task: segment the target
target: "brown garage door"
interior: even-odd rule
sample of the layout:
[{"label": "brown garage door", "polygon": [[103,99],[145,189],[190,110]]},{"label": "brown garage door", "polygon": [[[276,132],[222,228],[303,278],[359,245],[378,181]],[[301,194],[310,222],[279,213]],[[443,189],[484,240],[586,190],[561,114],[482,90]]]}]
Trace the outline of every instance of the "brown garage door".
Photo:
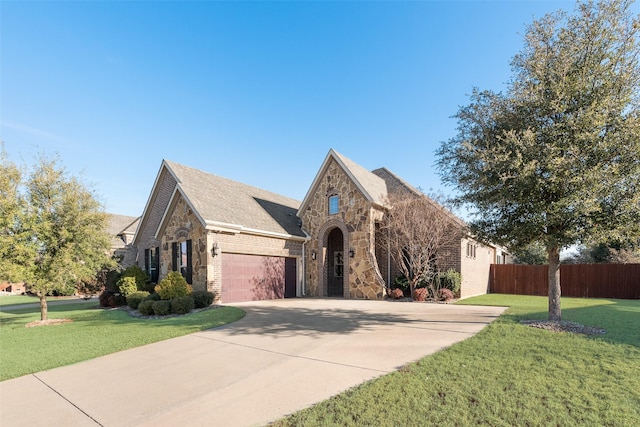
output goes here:
[{"label": "brown garage door", "polygon": [[258,300],[273,299],[296,296],[296,258],[259,256],[238,254],[230,254],[222,253],[222,293],[221,298],[223,303]]}]

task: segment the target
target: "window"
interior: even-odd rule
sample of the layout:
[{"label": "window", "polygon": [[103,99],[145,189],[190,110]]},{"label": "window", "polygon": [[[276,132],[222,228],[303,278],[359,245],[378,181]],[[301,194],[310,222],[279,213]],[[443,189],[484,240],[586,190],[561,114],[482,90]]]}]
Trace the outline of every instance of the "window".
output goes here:
[{"label": "window", "polygon": [[145,270],[150,279],[152,283],[157,283],[158,279],[159,267],[159,255],[160,247],[145,249]]},{"label": "window", "polygon": [[337,195],[331,195],[333,196],[329,196],[329,214],[332,215],[337,214],[339,210],[339,196]]},{"label": "window", "polygon": [[467,243],[466,256],[469,258],[476,258],[476,244],[472,243]]},{"label": "window", "polygon": [[189,284],[192,284],[192,240],[187,240],[182,242],[176,242],[172,243],[172,267],[173,271],[179,271]]}]

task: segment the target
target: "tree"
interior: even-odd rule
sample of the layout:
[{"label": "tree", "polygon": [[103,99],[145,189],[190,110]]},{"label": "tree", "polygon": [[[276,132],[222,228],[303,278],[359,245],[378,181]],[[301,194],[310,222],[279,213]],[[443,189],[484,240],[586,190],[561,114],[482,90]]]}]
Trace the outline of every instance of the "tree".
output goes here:
[{"label": "tree", "polygon": [[[41,321],[47,321],[47,296],[55,292],[64,292],[92,279],[101,269],[114,264],[109,255],[110,238],[106,231],[108,218],[94,196],[77,178],[68,176],[67,172],[54,160],[40,159],[39,164],[35,166],[26,180],[16,173],[17,167],[9,161],[3,152],[1,190],[2,202],[11,207],[9,219],[3,218],[6,227],[1,235],[0,254],[10,253],[15,250],[18,254],[5,259],[13,279],[20,279],[28,283],[28,289],[40,298]],[[11,172],[11,179],[5,179],[5,171]]]},{"label": "tree", "polygon": [[640,232],[640,111],[638,107],[638,89],[640,81],[637,34],[640,28],[637,16],[631,14],[629,0],[578,3],[574,15],[557,12],[535,21],[528,27],[524,37],[524,49],[512,59],[513,76],[506,94],[474,90],[469,105],[461,107],[456,116],[458,120],[458,135],[441,145],[438,151],[438,166],[444,182],[457,186],[460,193],[456,200],[476,207],[472,229],[482,236],[517,250],[536,240],[545,244],[549,266],[549,320],[561,320],[560,298],[559,255],[561,249],[580,242],[604,237],[626,239]]},{"label": "tree", "polygon": [[538,265],[542,265],[547,263],[547,254],[545,245],[541,242],[535,241],[526,246],[515,251],[514,256],[514,264]]},{"label": "tree", "polygon": [[438,271],[442,261],[451,255],[447,252],[459,244],[463,229],[463,223],[445,208],[439,204],[423,195],[404,193],[391,196],[389,202],[391,207],[385,216],[381,229],[379,244],[390,251],[391,258],[408,280],[412,299],[415,295],[416,286],[422,282],[433,283],[434,276]]},{"label": "tree", "polygon": [[0,213],[0,269],[0,280],[6,280],[10,282],[26,280],[27,272],[24,267],[31,258],[33,246],[29,244],[28,226],[25,215],[25,200],[20,191],[20,187],[22,180],[22,170],[9,160],[3,146],[0,151]]}]

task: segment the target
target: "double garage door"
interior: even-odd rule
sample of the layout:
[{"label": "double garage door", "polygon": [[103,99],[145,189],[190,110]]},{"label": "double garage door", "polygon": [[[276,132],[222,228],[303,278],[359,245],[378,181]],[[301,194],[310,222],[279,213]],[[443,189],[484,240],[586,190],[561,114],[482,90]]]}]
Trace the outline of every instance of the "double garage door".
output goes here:
[{"label": "double garage door", "polygon": [[222,293],[221,298],[223,303],[296,297],[296,281],[297,275],[295,258],[273,257],[222,253]]}]

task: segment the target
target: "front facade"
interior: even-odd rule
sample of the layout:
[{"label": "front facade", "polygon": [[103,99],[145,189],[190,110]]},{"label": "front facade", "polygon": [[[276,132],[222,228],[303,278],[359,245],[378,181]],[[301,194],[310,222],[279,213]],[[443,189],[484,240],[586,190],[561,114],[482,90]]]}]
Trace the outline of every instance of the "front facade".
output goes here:
[{"label": "front facade", "polygon": [[[401,191],[419,193],[385,168],[370,172],[335,151],[330,150],[302,202],[168,161],[163,161],[132,244],[137,248],[137,262],[156,283],[172,271],[180,271],[193,288],[214,291],[217,301],[225,303],[252,300],[307,296],[365,299],[381,299],[399,273],[385,250],[377,243],[380,223],[384,218],[390,193]],[[446,248],[446,267],[461,271],[463,278],[462,297],[487,293],[489,264],[496,262],[496,248],[482,245],[465,236],[456,247]],[[475,252],[468,248],[473,245]]]}]

